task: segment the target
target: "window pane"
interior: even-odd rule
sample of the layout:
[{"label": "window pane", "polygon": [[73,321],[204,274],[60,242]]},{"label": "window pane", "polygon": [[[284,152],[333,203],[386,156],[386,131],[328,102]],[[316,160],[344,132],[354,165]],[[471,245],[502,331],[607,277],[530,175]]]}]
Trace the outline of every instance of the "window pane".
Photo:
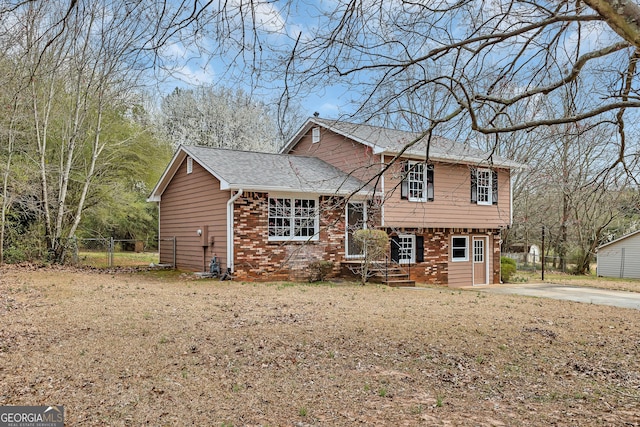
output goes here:
[{"label": "window pane", "polygon": [[484,262],[484,240],[474,240],[474,262],[479,263],[480,263]]},{"label": "window pane", "polygon": [[365,204],[361,202],[349,202],[347,208],[347,255],[353,256],[356,255],[363,255],[363,250],[362,246],[354,241],[353,233],[354,233],[358,230],[365,228],[364,217]]},{"label": "window pane", "polygon": [[487,170],[482,170],[478,169],[477,172],[477,202],[480,204],[489,204],[492,202],[491,197],[492,182],[491,177],[491,171]]},{"label": "window pane", "polygon": [[410,200],[425,200],[425,194],[424,163],[414,163],[409,165],[410,167],[407,176],[408,189],[409,193],[408,195]]},{"label": "window pane", "polygon": [[317,221],[317,201],[313,199],[300,199],[282,198],[270,197],[268,204],[268,233],[269,237],[285,238],[300,238],[299,240],[312,238],[318,234]]},{"label": "window pane", "polygon": [[269,220],[268,232],[269,236],[286,237],[291,235],[291,200],[284,198],[270,198],[269,203],[268,222]]},{"label": "window pane", "polygon": [[315,208],[315,200],[305,199],[295,199],[294,204],[295,208],[294,213],[294,235],[300,237],[312,237],[315,233],[315,219],[316,215]]},{"label": "window pane", "polygon": [[398,259],[399,263],[413,263],[415,258],[414,256],[415,252],[414,248],[415,246],[415,236],[408,235],[406,236],[398,236],[397,242],[398,248]]},{"label": "window pane", "polygon": [[452,259],[467,259],[467,237],[452,237]]}]

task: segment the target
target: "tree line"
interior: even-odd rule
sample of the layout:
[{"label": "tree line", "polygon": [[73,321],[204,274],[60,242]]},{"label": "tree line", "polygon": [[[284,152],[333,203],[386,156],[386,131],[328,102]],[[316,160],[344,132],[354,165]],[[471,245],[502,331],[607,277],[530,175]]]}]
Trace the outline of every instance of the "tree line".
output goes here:
[{"label": "tree line", "polygon": [[[553,252],[564,264],[572,256],[578,272],[585,272],[599,243],[638,228],[638,88],[639,7],[631,1],[621,6],[614,0],[575,2],[438,2],[339,0],[323,5],[288,0],[245,2],[188,2],[7,0],[0,3],[1,166],[0,259],[44,258],[62,263],[69,238],[87,233],[153,239],[156,227],[155,209],[144,200],[177,143],[200,143],[233,148],[275,150],[299,123],[296,101],[332,85],[344,90],[345,113],[340,118],[447,136],[529,165],[514,180],[514,226],[504,234],[504,242],[532,242],[542,225],[551,231]],[[185,48],[205,61],[224,59],[230,73],[251,89],[246,93],[215,86],[174,90],[160,100],[149,95],[150,84],[159,74],[170,75],[174,63],[164,54],[173,47]],[[275,88],[280,99],[257,101],[251,91]],[[255,138],[240,134],[248,129]]]}]

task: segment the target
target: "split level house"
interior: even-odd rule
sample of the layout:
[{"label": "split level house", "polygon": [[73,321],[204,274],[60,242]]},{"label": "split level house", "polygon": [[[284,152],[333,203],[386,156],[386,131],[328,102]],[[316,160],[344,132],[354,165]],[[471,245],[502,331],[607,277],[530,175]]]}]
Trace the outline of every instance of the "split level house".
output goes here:
[{"label": "split level house", "polygon": [[401,270],[410,281],[451,286],[467,286],[499,283],[501,230],[511,224],[511,173],[519,164],[441,137],[426,138],[416,133],[314,117],[309,119],[279,153],[262,153],[193,146],[180,146],[148,199],[159,204],[160,262],[183,270],[207,271],[212,257],[237,280],[305,280],[309,275],[309,266],[317,260],[329,261],[333,267],[330,276],[347,275],[363,259],[362,249],[353,241],[353,232],[365,228],[384,230],[389,237],[387,253],[379,268]]}]

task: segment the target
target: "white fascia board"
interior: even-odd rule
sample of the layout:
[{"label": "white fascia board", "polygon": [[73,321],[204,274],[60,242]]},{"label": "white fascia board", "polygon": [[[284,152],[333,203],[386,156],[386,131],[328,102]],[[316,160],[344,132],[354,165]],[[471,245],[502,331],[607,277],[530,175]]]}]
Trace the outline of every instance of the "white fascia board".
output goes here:
[{"label": "white fascia board", "polygon": [[[209,167],[205,164],[199,161],[198,157],[190,151],[188,146],[182,146],[181,149],[204,169],[217,179],[220,183],[221,190],[225,189],[229,189],[229,183],[221,176],[214,170]],[[235,188],[238,189],[240,188]]]},{"label": "white fascia board", "polygon": [[[165,170],[158,181],[146,201],[160,201],[161,195],[164,191],[166,187],[176,173],[178,168],[177,165],[180,164],[186,155],[185,156],[181,145],[176,151],[173,156],[173,157],[166,167]],[[179,163],[177,160],[182,154],[183,156]]]},{"label": "white fascia board", "polygon": [[355,194],[355,195],[366,196],[370,195],[370,191],[366,190],[360,190],[355,192],[347,190],[337,190],[310,188],[296,188],[277,186],[260,186],[237,183],[225,183],[224,188],[221,181],[221,190],[236,190],[243,189],[246,193],[247,191],[264,192],[275,192],[307,194],[326,195],[337,195],[341,196]]},{"label": "white fascia board", "polygon": [[324,123],[319,123],[311,119],[311,121],[319,126],[322,126],[331,131],[338,134],[371,148],[375,151],[378,147],[371,143],[370,142],[357,137],[356,136],[342,131],[331,126],[329,126]]},{"label": "white fascia board", "polygon": [[[497,162],[489,162],[487,158],[483,158],[464,156],[455,156],[439,155],[437,156],[430,156],[429,161],[452,163],[460,163],[474,165],[490,164],[495,167],[499,167],[511,169],[528,169],[526,165],[509,160]],[[399,153],[387,150],[383,148],[374,149],[374,154],[390,156],[395,156]],[[402,158],[425,159],[425,156],[419,154],[409,153],[403,153]]]},{"label": "white fascia board", "polygon": [[351,134],[344,132],[329,125],[323,122],[318,121],[311,117],[300,129],[284,146],[279,152],[281,154],[286,154],[301,138],[313,125],[319,126],[357,142],[369,147],[375,150],[377,149],[375,145],[372,144],[368,141],[358,138]]},{"label": "white fascia board", "polygon": [[307,132],[311,124],[311,120],[307,120],[300,128],[278,152],[280,154],[287,154],[292,147],[301,139],[302,135]]},{"label": "white fascia board", "polygon": [[610,242],[608,242],[598,247],[597,250],[601,249],[608,246],[615,244],[619,242],[627,239],[639,233],[640,233],[640,229],[636,231],[620,237]]}]

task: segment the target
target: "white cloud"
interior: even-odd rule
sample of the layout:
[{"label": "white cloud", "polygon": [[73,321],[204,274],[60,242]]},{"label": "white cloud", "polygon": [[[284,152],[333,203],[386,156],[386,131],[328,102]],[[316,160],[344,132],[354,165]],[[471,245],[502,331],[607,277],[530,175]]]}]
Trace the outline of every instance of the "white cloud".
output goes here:
[{"label": "white cloud", "polygon": [[191,86],[195,86],[209,84],[213,83],[215,75],[215,73],[209,65],[203,67],[198,65],[190,65],[186,64],[180,67],[179,67],[172,72],[172,78],[184,84]]},{"label": "white cloud", "polygon": [[273,4],[260,2],[256,4],[254,12],[256,23],[262,30],[275,33],[284,34],[286,29],[286,23],[279,11]]}]

